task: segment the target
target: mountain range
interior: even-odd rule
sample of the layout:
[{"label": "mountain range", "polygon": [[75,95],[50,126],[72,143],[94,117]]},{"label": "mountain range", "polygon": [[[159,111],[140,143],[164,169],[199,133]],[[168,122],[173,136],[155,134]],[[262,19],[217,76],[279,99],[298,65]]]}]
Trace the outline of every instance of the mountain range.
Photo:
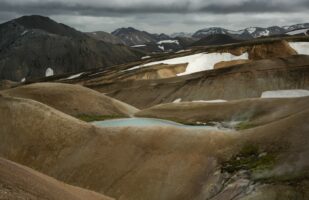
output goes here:
[{"label": "mountain range", "polygon": [[[163,33],[159,34],[154,34],[144,31],[138,30],[134,28],[130,27],[126,28],[121,28],[117,29],[110,34],[111,35],[103,40],[106,42],[110,42],[114,43],[114,37],[118,38],[125,45],[140,49],[147,52],[175,51],[177,50],[186,48],[190,46],[211,44],[214,45],[218,45],[226,43],[231,43],[227,41],[247,40],[261,37],[265,37],[279,35],[283,35],[288,34],[296,30],[305,30],[309,28],[309,23],[305,23],[303,24],[299,24],[288,26],[274,26],[266,28],[256,27],[251,27],[243,29],[238,31],[230,30],[224,28],[218,27],[212,27],[199,30],[194,33],[189,33],[179,32],[168,35]],[[225,36],[223,41],[214,42],[213,38],[217,38],[216,40],[223,37],[222,35],[228,36],[229,40]],[[97,32],[93,32],[91,36],[97,39]],[[185,45],[183,42],[180,41],[185,41]],[[197,41],[201,39],[201,42]],[[208,41],[209,38],[212,41]],[[220,35],[222,36],[215,36]]]},{"label": "mountain range", "polygon": [[202,38],[210,35],[219,34],[223,34],[231,36],[235,38],[242,39],[250,39],[265,36],[282,35],[290,32],[293,31],[301,29],[308,29],[309,27],[309,23],[305,23],[303,24],[298,24],[290,26],[284,26],[280,27],[278,26],[274,26],[266,28],[256,27],[251,27],[236,31],[226,29],[219,27],[215,27],[207,28],[199,30],[192,35],[192,37],[198,38]]},{"label": "mountain range", "polygon": [[40,78],[46,76],[69,73],[73,73],[90,69],[102,67],[107,67],[112,65],[119,64],[139,59],[144,54],[128,47],[124,45],[117,45],[94,39],[83,33],[63,24],[54,21],[46,17],[33,15],[35,16],[26,16],[9,21],[0,25],[0,79],[7,79],[15,81],[24,81],[30,79]]},{"label": "mountain range", "polygon": [[104,68],[115,65],[138,60],[147,54],[166,52],[176,52],[194,46],[227,44],[264,36],[268,36],[288,34],[308,34],[309,23],[281,27],[275,26],[267,28],[254,27],[245,29],[238,31],[233,31],[218,27],[202,29],[193,34],[189,33],[177,33],[169,35],[163,33],[159,34],[155,34],[139,30],[132,27],[124,28],[120,28],[110,33],[102,31],[91,32],[85,33],[74,29],[64,24],[58,23],[47,17],[36,15],[25,16],[0,24],[0,81],[5,79],[20,82],[54,75],[75,73],[96,68]]}]

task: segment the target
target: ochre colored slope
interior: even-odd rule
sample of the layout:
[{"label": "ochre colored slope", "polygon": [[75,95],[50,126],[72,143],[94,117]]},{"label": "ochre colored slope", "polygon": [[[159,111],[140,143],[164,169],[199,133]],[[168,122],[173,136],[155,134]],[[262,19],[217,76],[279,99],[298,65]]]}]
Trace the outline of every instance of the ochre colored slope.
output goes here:
[{"label": "ochre colored slope", "polygon": [[137,109],[129,105],[109,97],[105,96],[105,95],[90,89],[77,85],[58,83],[36,83],[34,84],[26,85],[3,91],[2,93],[7,95],[24,98],[32,99],[41,102],[57,109],[61,111],[70,115],[76,116],[81,115],[98,116],[102,115],[111,116],[130,116],[137,111]]}]

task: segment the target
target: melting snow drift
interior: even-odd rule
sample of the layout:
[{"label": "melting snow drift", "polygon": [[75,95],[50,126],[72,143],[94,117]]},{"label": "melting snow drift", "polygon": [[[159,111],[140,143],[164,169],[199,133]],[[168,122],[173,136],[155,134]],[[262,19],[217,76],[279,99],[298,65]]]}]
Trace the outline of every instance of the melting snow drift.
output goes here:
[{"label": "melting snow drift", "polygon": [[306,90],[296,89],[294,90],[280,90],[270,91],[266,91],[262,93],[261,98],[285,98],[302,97],[309,96],[309,90]]},{"label": "melting snow drift", "polygon": [[156,43],[160,45],[163,44],[169,44],[174,43],[178,45],[179,45],[179,41],[177,40],[163,40]]},{"label": "melting snow drift", "polygon": [[299,29],[301,30],[297,30],[286,33],[288,35],[293,35],[302,34],[309,35],[307,33],[309,30],[309,29]]},{"label": "melting snow drift", "polygon": [[182,99],[180,98],[179,98],[175,100],[174,99],[173,103],[180,103]]},{"label": "melting snow drift", "polygon": [[219,103],[228,102],[225,100],[220,99],[217,99],[213,100],[195,100],[191,102],[202,103]]},{"label": "melting snow drift", "polygon": [[135,46],[130,46],[133,48],[145,47],[147,45],[133,45]]},{"label": "melting snow drift", "polygon": [[54,74],[54,70],[51,68],[47,68],[45,74],[46,77],[51,76],[55,75]]},{"label": "melting snow drift", "polygon": [[72,79],[80,77],[83,73],[78,73],[80,74],[76,74],[68,77],[67,79]]}]

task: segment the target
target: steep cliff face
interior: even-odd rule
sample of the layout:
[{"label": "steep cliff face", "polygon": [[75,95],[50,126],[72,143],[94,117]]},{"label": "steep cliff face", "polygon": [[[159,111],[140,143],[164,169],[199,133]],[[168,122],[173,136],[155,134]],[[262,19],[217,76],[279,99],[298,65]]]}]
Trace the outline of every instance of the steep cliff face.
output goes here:
[{"label": "steep cliff face", "polygon": [[107,43],[93,39],[86,35],[67,26],[55,22],[48,18],[39,16],[29,16],[16,19],[0,25],[0,79],[7,79],[19,82],[42,77],[67,73],[72,73],[100,67],[107,67],[113,65],[132,61],[140,58],[141,54],[124,46]]}]

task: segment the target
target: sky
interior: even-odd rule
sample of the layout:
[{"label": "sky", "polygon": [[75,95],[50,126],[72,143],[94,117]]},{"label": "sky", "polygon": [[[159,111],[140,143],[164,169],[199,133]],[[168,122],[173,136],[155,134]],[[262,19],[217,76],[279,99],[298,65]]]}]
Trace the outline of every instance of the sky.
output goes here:
[{"label": "sky", "polygon": [[165,33],[170,34],[176,32],[194,32],[200,29],[211,27],[221,27],[233,30],[239,30],[244,28],[253,26],[266,27],[274,25],[282,26],[309,22],[309,0],[0,0],[0,23],[25,15],[42,15],[47,16],[57,21],[68,25],[85,32],[96,31],[105,31],[110,32],[118,28],[125,27],[133,27],[153,33]]}]

